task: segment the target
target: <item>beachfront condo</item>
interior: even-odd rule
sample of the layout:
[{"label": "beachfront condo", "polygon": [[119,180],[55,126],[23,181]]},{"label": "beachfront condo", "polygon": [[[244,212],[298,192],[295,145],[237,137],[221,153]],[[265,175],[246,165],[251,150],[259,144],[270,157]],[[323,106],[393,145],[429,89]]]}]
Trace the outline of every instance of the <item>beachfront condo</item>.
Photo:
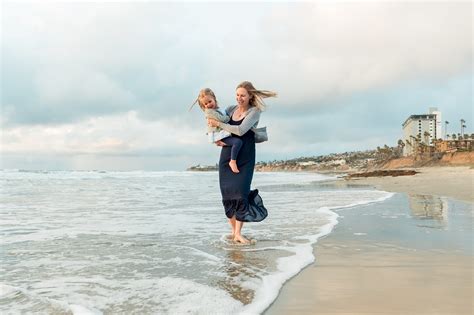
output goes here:
[{"label": "beachfront condo", "polygon": [[413,154],[416,150],[416,146],[422,143],[430,146],[434,145],[433,140],[442,138],[441,121],[441,112],[434,108],[429,108],[429,114],[416,115],[412,115],[406,119],[402,126],[403,128],[403,140],[405,144],[403,151],[403,155],[406,156]]}]

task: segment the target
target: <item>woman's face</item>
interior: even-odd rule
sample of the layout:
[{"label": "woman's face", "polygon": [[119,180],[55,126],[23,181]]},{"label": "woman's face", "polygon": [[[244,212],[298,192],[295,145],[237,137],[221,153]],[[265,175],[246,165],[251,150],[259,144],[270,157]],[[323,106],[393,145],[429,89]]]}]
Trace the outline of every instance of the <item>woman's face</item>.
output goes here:
[{"label": "woman's face", "polygon": [[236,91],[236,99],[239,106],[243,106],[245,107],[249,105],[250,97],[250,96],[248,92],[245,88],[238,88]]}]

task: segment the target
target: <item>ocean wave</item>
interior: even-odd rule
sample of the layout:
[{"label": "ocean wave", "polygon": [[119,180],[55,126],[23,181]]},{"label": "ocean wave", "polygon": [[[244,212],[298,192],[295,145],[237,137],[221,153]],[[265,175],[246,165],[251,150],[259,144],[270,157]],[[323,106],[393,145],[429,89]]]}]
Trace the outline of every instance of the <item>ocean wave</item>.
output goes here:
[{"label": "ocean wave", "polygon": [[[6,252],[1,261],[5,280],[15,288],[5,287],[5,305],[19,312],[34,312],[34,300],[47,308],[56,307],[75,313],[149,313],[172,314],[195,312],[199,314],[223,313],[228,314],[261,312],[272,303],[284,283],[314,261],[313,246],[321,237],[329,234],[338,222],[338,211],[385,200],[394,194],[372,190],[330,189],[311,184],[331,178],[313,173],[256,173],[254,183],[261,191],[270,215],[263,224],[245,224],[244,233],[258,241],[253,247],[235,246],[221,239],[229,229],[221,204],[217,173],[171,172],[137,172],[52,172],[48,174],[12,173],[7,175],[13,182],[0,192],[3,204],[0,209],[2,216],[1,235],[2,249]],[[28,302],[19,304],[14,295],[19,295]],[[21,291],[20,285],[27,284],[28,291]]]}]

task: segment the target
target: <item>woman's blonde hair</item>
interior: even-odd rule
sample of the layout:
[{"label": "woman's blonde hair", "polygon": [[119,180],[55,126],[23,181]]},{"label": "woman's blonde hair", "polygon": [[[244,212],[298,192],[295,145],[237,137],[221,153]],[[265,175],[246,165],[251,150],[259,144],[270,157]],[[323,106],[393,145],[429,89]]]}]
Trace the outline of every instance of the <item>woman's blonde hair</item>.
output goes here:
[{"label": "woman's blonde hair", "polygon": [[191,106],[189,110],[191,110],[193,106],[197,103],[199,103],[198,104],[202,110],[205,110],[203,102],[202,104],[202,99],[206,96],[210,96],[215,99],[216,105],[218,104],[217,99],[214,92],[209,88],[204,88],[202,89],[201,89],[198,96]]},{"label": "woman's blonde hair", "polygon": [[248,81],[242,81],[235,89],[242,88],[246,89],[250,96],[249,105],[257,107],[260,111],[264,111],[266,107],[265,102],[264,104],[263,98],[273,97],[277,97],[277,93],[272,91],[264,90],[258,90],[254,87],[252,83]]}]

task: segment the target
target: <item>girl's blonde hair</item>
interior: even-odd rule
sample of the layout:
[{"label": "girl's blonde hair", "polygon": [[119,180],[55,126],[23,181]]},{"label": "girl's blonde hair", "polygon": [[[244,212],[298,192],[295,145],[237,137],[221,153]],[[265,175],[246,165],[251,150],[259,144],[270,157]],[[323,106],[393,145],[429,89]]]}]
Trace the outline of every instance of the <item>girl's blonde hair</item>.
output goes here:
[{"label": "girl's blonde hair", "polygon": [[190,108],[190,110],[191,110],[193,106],[197,103],[204,112],[204,104],[202,103],[202,99],[206,96],[210,96],[215,99],[216,105],[216,107],[218,103],[214,92],[209,88],[203,88],[205,89],[201,89],[197,98],[193,103]]},{"label": "girl's blonde hair", "polygon": [[252,83],[248,81],[242,81],[235,89],[242,88],[246,89],[250,96],[249,105],[257,107],[260,111],[264,111],[266,107],[265,102],[264,104],[263,98],[273,97],[277,97],[277,93],[272,91],[264,90],[258,90],[254,87]]}]

